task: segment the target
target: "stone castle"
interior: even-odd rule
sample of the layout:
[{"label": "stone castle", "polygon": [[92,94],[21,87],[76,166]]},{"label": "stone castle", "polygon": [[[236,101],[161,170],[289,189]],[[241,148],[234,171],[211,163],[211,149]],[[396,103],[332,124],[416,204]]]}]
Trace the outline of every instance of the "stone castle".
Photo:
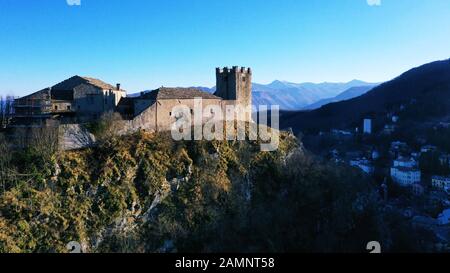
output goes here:
[{"label": "stone castle", "polygon": [[[178,105],[184,105],[190,108],[193,114],[194,98],[201,98],[203,108],[213,105],[220,106],[224,113],[229,105],[240,106],[235,109],[243,109],[252,105],[252,69],[236,66],[231,68],[216,68],[216,92],[212,94],[193,88],[167,88],[163,87],[149,92],[143,92],[138,96],[127,96],[125,90],[121,89],[120,83],[114,86],[97,79],[87,77],[75,76],[53,86],[15,100],[14,105],[15,112],[12,127],[29,126],[43,126],[53,121],[63,124],[77,124],[95,121],[104,114],[110,112],[120,113],[124,121],[124,126],[127,131],[145,130],[152,131],[169,131],[176,118],[171,109]],[[235,113],[236,119],[251,121],[251,113]]]}]

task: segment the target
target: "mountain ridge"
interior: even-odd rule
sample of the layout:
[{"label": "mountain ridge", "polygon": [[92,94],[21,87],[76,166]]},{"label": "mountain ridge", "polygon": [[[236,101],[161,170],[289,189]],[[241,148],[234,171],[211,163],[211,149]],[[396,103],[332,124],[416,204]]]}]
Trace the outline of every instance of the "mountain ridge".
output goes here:
[{"label": "mountain ridge", "polygon": [[379,116],[388,113],[394,109],[405,104],[418,103],[423,108],[426,104],[431,110],[439,105],[445,109],[446,105],[450,108],[450,59],[425,64],[411,69],[403,73],[397,77],[374,88],[365,94],[361,96],[348,100],[329,104],[312,111],[295,111],[284,114],[281,123],[281,128],[292,128],[295,132],[304,131],[309,131],[316,132],[320,130],[327,130],[333,128],[349,128],[353,126],[359,126],[362,119],[369,116]]},{"label": "mountain ridge", "polygon": [[358,86],[352,87],[336,96],[337,97],[323,99],[317,102],[307,106],[302,109],[303,110],[314,110],[319,108],[330,103],[338,102],[354,98],[362,95],[366,93],[378,85],[374,85],[372,86],[366,85],[368,86]]},{"label": "mountain ridge", "polygon": [[[253,95],[253,104],[258,107],[260,105],[279,105],[281,110],[300,110],[304,107],[317,102],[323,99],[332,98],[337,96],[350,88],[358,86],[371,86],[375,83],[370,83],[359,80],[353,80],[349,82],[345,82],[341,83],[337,82],[333,82],[311,83],[313,82],[296,83],[278,80],[274,80],[272,83],[266,84],[253,83],[252,91]],[[205,92],[214,93],[216,89],[213,87],[193,86],[193,87]],[[139,93],[128,95],[131,97],[139,95]],[[147,92],[151,90],[147,90],[142,92]]]}]

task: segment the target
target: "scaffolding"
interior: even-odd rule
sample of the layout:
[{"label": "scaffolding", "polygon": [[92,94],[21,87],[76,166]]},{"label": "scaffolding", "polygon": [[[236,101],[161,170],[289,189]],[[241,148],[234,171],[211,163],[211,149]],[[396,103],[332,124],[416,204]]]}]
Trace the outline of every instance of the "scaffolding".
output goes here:
[{"label": "scaffolding", "polygon": [[52,109],[52,104],[50,99],[44,98],[23,98],[14,100],[13,104],[14,114],[13,112],[14,117],[19,117],[23,116],[25,117],[47,115],[51,113]]}]

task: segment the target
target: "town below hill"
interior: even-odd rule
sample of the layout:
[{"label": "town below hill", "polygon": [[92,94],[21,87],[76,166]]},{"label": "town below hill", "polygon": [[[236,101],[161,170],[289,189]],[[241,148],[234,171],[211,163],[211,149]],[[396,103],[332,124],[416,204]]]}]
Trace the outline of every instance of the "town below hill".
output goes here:
[{"label": "town below hill", "polygon": [[364,95],[350,100],[330,104],[309,112],[284,112],[281,119],[282,128],[291,130],[300,136],[306,148],[325,160],[335,162],[336,165],[351,165],[376,181],[380,193],[392,209],[400,211],[408,221],[434,235],[442,245],[446,245],[450,239],[450,98],[450,59],[428,64],[411,70],[391,81],[376,87]]}]

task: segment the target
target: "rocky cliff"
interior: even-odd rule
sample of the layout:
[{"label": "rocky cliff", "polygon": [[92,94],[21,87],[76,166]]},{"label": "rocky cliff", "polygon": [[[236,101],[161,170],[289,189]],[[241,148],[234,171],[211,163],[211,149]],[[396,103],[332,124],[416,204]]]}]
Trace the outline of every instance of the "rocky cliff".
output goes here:
[{"label": "rocky cliff", "polygon": [[67,252],[67,243],[74,241],[79,242],[84,252],[224,252],[363,251],[367,241],[382,240],[387,246],[395,246],[397,233],[414,235],[397,223],[390,229],[391,222],[381,213],[382,207],[372,183],[360,172],[319,162],[305,152],[297,139],[287,134],[281,134],[280,148],[274,152],[261,152],[257,141],[221,141],[175,142],[166,134],[154,134],[139,132],[132,135],[112,138],[94,147],[52,154],[42,153],[36,148],[13,150],[0,139],[0,150],[5,156],[0,159],[0,252]]}]

